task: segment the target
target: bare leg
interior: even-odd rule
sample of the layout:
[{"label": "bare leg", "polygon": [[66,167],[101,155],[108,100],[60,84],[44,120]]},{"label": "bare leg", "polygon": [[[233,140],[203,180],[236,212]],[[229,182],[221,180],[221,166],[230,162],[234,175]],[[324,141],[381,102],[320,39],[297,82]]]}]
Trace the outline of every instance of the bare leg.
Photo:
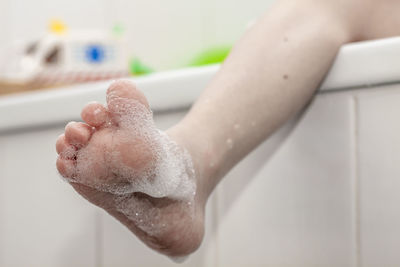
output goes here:
[{"label": "bare leg", "polygon": [[[351,40],[350,35],[333,14],[316,8],[312,10],[297,1],[285,1],[275,6],[250,30],[235,47],[220,71],[183,121],[169,132],[187,142],[187,147],[197,147],[192,153],[198,153],[203,165],[202,170],[207,173],[207,182],[206,195],[211,192],[220,178],[248,153],[308,102],[329,68],[340,46]],[[186,136],[191,137],[187,141]]]},{"label": "bare leg", "polygon": [[[126,82],[117,82],[110,87],[107,93],[107,107],[97,104],[88,104],[81,113],[86,123],[72,123],[67,125],[65,134],[60,137],[57,143],[57,150],[60,155],[57,164],[59,171],[81,195],[93,203],[103,208],[120,221],[149,246],[166,255],[177,256],[191,253],[200,245],[204,230],[204,207],[209,195],[223,176],[240,160],[308,102],[329,68],[340,46],[351,41],[380,36],[381,30],[365,30],[364,25],[368,17],[368,10],[377,10],[380,2],[371,0],[334,0],[330,1],[310,0],[299,1],[285,0],[277,3],[242,39],[236,46],[218,74],[210,84],[185,118],[165,134],[155,128],[146,98],[132,85]],[[360,7],[367,11],[360,15]]]}]

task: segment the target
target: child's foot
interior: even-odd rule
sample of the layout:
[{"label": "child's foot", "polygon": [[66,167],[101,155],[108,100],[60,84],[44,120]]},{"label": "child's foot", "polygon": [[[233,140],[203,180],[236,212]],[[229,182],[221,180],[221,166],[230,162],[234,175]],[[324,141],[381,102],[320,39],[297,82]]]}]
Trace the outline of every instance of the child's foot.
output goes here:
[{"label": "child's foot", "polygon": [[71,122],[66,126],[65,134],[60,136],[56,145],[59,156],[57,163],[58,170],[75,189],[79,193],[89,201],[105,210],[120,221],[150,247],[164,254],[172,256],[182,256],[193,252],[200,244],[203,237],[204,213],[205,200],[198,193],[198,177],[194,173],[198,166],[193,166],[191,157],[184,147],[180,146],[167,135],[155,127],[147,101],[142,93],[129,81],[119,81],[112,84],[107,92],[107,108],[97,103],[90,103],[82,110],[82,117],[86,123]]}]

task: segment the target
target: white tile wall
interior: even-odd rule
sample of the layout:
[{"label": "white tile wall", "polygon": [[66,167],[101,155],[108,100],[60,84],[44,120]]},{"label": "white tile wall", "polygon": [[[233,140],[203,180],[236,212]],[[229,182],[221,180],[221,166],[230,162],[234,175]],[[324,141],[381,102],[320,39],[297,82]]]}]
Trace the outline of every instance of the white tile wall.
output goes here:
[{"label": "white tile wall", "polygon": [[0,172],[1,193],[0,214],[1,219],[0,226],[0,266],[94,266],[96,262],[95,252],[97,239],[96,234],[96,215],[97,209],[78,196],[66,183],[61,180],[57,173],[54,165],[56,157],[54,146],[55,138],[62,132],[62,128],[28,132],[22,134],[11,134],[1,138],[1,158],[2,162]]},{"label": "white tile wall", "polygon": [[274,1],[275,0],[260,0],[238,1],[233,2],[228,0],[209,0],[209,5],[214,8],[215,24],[208,27],[210,37],[206,39],[215,41],[215,45],[229,45],[234,44],[246,29],[250,23],[263,14]]},{"label": "white tile wall", "polygon": [[217,45],[230,45],[237,40],[246,27],[247,23],[262,13],[275,0],[263,0],[239,1],[233,2],[225,0],[143,0],[126,1],[122,0],[89,0],[85,1],[71,0],[40,0],[36,1],[24,0],[0,0],[0,38],[1,44],[16,40],[23,40],[35,38],[47,30],[48,21],[52,18],[59,18],[65,21],[72,30],[78,28],[92,28],[111,29],[115,23],[122,23],[126,30],[126,35],[132,55],[140,57],[142,61],[158,70],[185,66],[200,52],[205,49]]},{"label": "white tile wall", "polygon": [[9,29],[9,23],[7,15],[8,11],[7,8],[6,1],[2,0],[0,0],[0,28],[1,32],[0,37],[0,49],[3,49],[5,41],[10,38],[9,37],[8,31]]},{"label": "white tile wall", "polygon": [[[349,94],[329,94],[319,96],[307,111],[296,126],[289,124],[274,137],[260,147],[232,171],[223,181],[218,190],[218,266],[355,266],[355,234],[354,230],[352,148],[353,137],[352,132],[352,121],[353,101]],[[288,139],[281,138],[289,133]],[[274,147],[280,148],[274,152]]]},{"label": "white tile wall", "polygon": [[109,17],[106,8],[106,0],[84,0],[86,1],[45,0],[31,1],[27,0],[14,0],[5,2],[8,7],[8,26],[11,29],[9,38],[14,39],[23,39],[28,38],[28,39],[40,37],[41,33],[46,32],[50,19],[55,18],[60,18],[72,29],[80,27],[85,28],[92,28],[103,29],[109,27]]},{"label": "white tile wall", "polygon": [[127,1],[117,0],[108,3],[110,10],[113,10],[111,16],[113,21],[121,21],[127,30],[127,35],[132,53],[140,57],[145,63],[158,68],[178,67],[187,64],[193,54],[197,53],[203,49],[201,0],[175,0],[165,1],[161,0],[139,1]]},{"label": "white tile wall", "polygon": [[400,110],[400,85],[385,87],[370,91],[363,91],[358,94],[359,134],[358,154],[359,158],[359,182],[360,206],[361,260],[362,266],[400,266],[400,210],[399,206],[400,200],[400,167],[399,163],[400,153],[400,122],[399,118]]}]

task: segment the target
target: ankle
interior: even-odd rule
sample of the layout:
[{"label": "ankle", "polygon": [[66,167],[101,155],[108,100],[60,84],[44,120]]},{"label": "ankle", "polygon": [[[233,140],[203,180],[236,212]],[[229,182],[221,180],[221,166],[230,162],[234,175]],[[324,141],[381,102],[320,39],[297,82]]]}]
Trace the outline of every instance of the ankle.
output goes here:
[{"label": "ankle", "polygon": [[166,131],[169,136],[182,147],[188,151],[191,156],[196,175],[197,193],[199,198],[205,203],[213,190],[218,176],[219,163],[216,158],[216,153],[213,153],[213,146],[208,144],[203,135],[200,136],[198,132],[194,131],[181,123],[179,123]]}]

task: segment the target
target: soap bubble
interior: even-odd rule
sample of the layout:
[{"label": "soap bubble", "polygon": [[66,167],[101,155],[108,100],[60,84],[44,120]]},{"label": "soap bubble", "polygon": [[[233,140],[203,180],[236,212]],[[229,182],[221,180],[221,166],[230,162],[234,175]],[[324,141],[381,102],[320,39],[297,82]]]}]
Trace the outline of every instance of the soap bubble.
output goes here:
[{"label": "soap bubble", "polygon": [[[140,192],[155,198],[169,197],[178,200],[192,200],[195,194],[196,189],[194,168],[190,154],[169,137],[166,133],[157,129],[154,124],[152,112],[141,103],[133,99],[119,98],[115,96],[111,96],[108,102],[118,108],[114,112],[113,122],[108,125],[110,142],[101,146],[89,145],[79,150],[76,157],[76,178],[69,180],[73,182],[80,183],[98,190],[111,193],[120,196],[128,195],[136,192]],[[126,157],[121,152],[121,148],[131,146],[139,150],[130,152],[140,160],[135,164],[126,164]],[[92,143],[96,132],[92,137]]]}]

